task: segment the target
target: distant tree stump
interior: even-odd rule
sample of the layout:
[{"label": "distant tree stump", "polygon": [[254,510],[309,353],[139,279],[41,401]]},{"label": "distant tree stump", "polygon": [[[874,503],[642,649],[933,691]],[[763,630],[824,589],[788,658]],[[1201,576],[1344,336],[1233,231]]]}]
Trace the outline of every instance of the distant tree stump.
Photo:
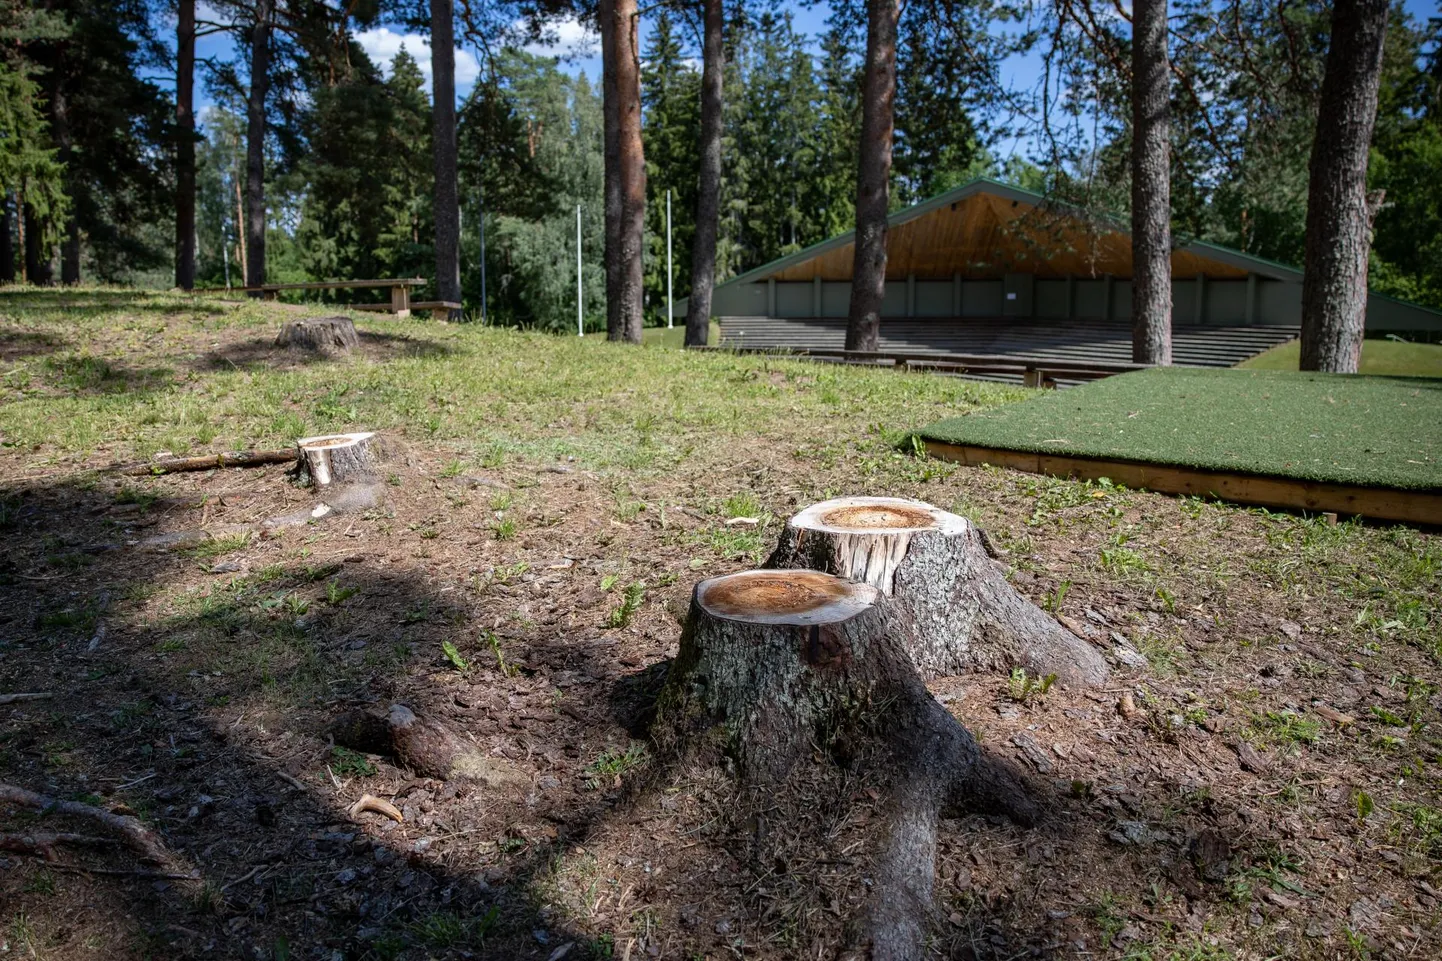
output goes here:
[{"label": "distant tree stump", "polygon": [[766,567],[814,569],[865,582],[890,597],[912,629],[904,644],[923,678],[953,675],[976,669],[1009,670],[1019,666],[1040,676],[1054,674],[1063,684],[1094,687],[1104,683],[1110,672],[1102,655],[1017,592],[988,554],[979,529],[964,518],[920,501],[899,498],[846,497],[815,504],[790,518]]},{"label": "distant tree stump", "polygon": [[359,345],[359,338],[352,319],[340,316],[322,318],[306,318],[286,321],[275,343],[277,347],[290,348],[327,353],[346,353]]},{"label": "distant tree stump", "polygon": [[909,645],[914,628],[876,587],[813,570],[769,570],[738,573],[703,581],[696,587],[679,651],[658,704],[657,732],[663,743],[705,743],[706,732],[719,729],[746,785],[774,793],[771,806],[787,809],[778,789],[794,765],[832,761],[842,752],[891,786],[885,841],[868,874],[875,882],[860,937],[871,958],[921,958],[933,884],[937,817],[948,808],[1001,810],[1023,823],[1033,823],[1038,811],[1011,767],[982,755],[972,735],[929,694],[913,663]]}]

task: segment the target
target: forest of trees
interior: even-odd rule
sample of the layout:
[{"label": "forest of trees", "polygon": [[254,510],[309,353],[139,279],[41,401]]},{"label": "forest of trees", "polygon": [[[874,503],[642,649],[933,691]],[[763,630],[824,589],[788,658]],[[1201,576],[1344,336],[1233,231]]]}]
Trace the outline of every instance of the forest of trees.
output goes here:
[{"label": "forest of trees", "polygon": [[[664,323],[665,194],[673,196],[676,297],[690,294],[702,158],[702,57],[708,8],[720,36],[720,173],[715,200],[715,282],[857,225],[858,170],[881,171],[880,200],[892,211],[983,174],[1007,180],[1070,203],[1125,216],[1139,197],[1134,84],[1147,80],[1161,133],[1148,133],[1153,175],[1167,175],[1162,220],[1173,242],[1202,238],[1293,265],[1307,261],[1309,171],[1328,63],[1333,5],[1315,0],[1179,0],[1151,15],[1153,51],[1132,50],[1132,27],[1118,7],[1093,0],[834,1],[820,35],[803,34],[788,9],[755,0],[684,0],[643,8],[638,62],[642,171],[626,138],[627,83],[588,77],[528,48],[561,16],[600,26],[614,64],[633,41],[607,19],[630,22],[626,0],[574,6],[560,0],[485,8],[377,1],[336,6],[289,0],[220,0],[197,13],[193,0],[0,0],[0,281],[223,285],[311,279],[444,275],[457,256],[466,313],[480,314],[480,211],[485,210],[488,320],[543,329],[575,329],[575,211],[581,206],[587,325],[607,326],[608,250],[625,248],[620,214],[644,216],[641,263],[646,323]],[[1398,4],[1387,9],[1366,187],[1376,232],[1365,268],[1375,290],[1442,308],[1442,66],[1437,21],[1419,23]],[[482,76],[456,109],[454,157],[460,243],[453,243],[436,201],[450,189],[435,138],[448,119],[434,114],[416,49],[376,64],[356,40],[359,30],[382,23],[427,33],[453,23],[457,44],[481,52]],[[862,134],[868,23],[890,30],[895,91],[886,168]],[[208,107],[192,118],[184,82],[188,29],[191,61],[196,36],[229,35],[234,55],[193,65]],[[1022,86],[1002,64],[1022,55],[1040,74]],[[193,228],[185,211],[187,175],[194,178]],[[644,212],[622,193],[644,189]],[[1337,17],[1366,3],[1341,0]]]}]

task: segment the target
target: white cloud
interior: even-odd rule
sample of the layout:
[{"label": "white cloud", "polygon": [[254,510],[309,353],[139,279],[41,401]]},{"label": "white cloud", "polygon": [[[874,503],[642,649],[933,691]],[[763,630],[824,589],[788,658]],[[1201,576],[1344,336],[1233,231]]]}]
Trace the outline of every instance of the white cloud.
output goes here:
[{"label": "white cloud", "polygon": [[567,18],[549,26],[544,33],[542,42],[528,44],[524,49],[533,55],[558,57],[564,59],[585,59],[599,55],[600,45],[599,35],[582,24],[576,18]]},{"label": "white cloud", "polygon": [[[429,38],[422,34],[411,34],[399,33],[387,27],[379,27],[357,33],[355,39],[386,76],[390,75],[392,61],[403,47],[416,60],[423,75],[427,93],[431,93],[432,85],[431,51]],[[480,64],[471,52],[457,48],[455,60],[455,81],[458,97],[463,97],[475,83],[481,72]]]}]

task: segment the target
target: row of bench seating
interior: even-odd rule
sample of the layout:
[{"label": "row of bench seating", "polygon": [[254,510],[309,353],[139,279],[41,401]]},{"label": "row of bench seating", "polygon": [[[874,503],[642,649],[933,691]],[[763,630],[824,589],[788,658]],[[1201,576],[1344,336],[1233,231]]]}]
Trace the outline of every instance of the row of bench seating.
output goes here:
[{"label": "row of bench seating", "polygon": [[[883,352],[983,355],[1064,365],[1071,363],[1118,364],[1131,363],[1131,327],[1125,323],[1079,320],[1066,321],[1011,318],[885,319],[881,322],[879,350]],[[1184,366],[1229,367],[1298,336],[1297,327],[1217,327],[1185,325],[1173,327],[1173,361]],[[722,344],[748,348],[817,349],[838,350],[845,346],[845,319],[725,317],[720,319]]]}]

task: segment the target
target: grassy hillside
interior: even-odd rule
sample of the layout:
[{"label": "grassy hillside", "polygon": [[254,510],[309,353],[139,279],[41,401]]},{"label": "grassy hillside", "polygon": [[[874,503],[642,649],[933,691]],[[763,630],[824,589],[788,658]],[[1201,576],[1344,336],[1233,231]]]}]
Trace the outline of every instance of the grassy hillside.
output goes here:
[{"label": "grassy hillside", "polygon": [[[1387,340],[1368,339],[1364,341],[1359,372],[1363,374],[1422,377],[1442,377],[1442,344],[1407,343]],[[1300,341],[1294,340],[1269,350],[1238,365],[1243,368],[1263,370],[1297,371],[1300,353]]]}]

